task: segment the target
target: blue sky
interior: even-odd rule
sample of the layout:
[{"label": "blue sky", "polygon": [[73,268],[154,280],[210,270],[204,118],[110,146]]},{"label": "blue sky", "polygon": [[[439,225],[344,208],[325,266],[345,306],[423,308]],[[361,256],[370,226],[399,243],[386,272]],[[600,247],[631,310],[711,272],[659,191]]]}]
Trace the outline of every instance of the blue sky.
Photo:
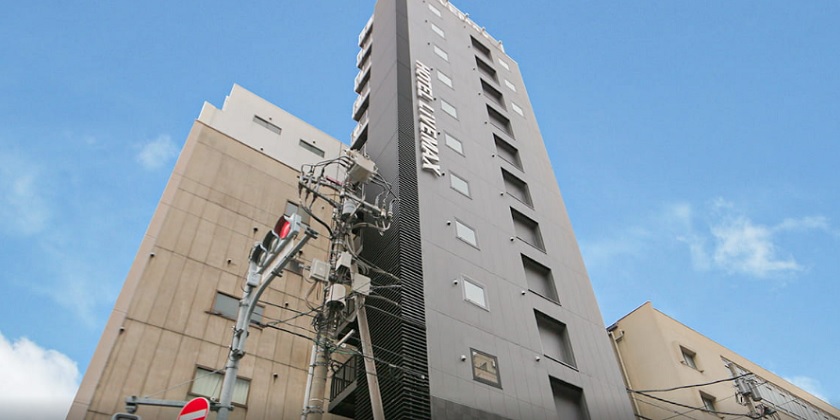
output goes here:
[{"label": "blue sky", "polygon": [[[607,325],[646,301],[694,329],[836,404],[840,404],[840,370],[837,366],[840,272],[840,177],[835,169],[840,150],[840,3],[832,1],[795,2],[565,1],[511,2],[467,0],[454,3],[504,43],[509,54],[519,63]],[[0,298],[0,367],[30,366],[14,390],[0,388],[0,400],[18,395],[35,402],[44,394],[72,397],[91,356],[179,150],[204,100],[219,106],[235,82],[346,142],[355,123],[350,118],[357,34],[372,11],[373,1],[337,1],[329,7],[310,2],[67,2],[9,3],[0,17],[0,233],[3,294]],[[39,382],[41,370],[54,380]]]}]

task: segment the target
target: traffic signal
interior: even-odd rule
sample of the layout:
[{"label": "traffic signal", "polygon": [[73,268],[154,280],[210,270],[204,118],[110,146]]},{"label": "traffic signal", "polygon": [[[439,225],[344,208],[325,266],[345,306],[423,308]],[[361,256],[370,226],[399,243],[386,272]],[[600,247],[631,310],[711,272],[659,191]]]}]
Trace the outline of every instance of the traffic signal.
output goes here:
[{"label": "traffic signal", "polygon": [[299,233],[303,226],[300,215],[296,214],[285,216],[281,216],[277,221],[273,229],[267,232],[263,240],[255,245],[251,252],[250,259],[259,269],[260,272],[274,261],[278,255],[284,255],[288,252],[286,248],[291,248],[294,239]]}]

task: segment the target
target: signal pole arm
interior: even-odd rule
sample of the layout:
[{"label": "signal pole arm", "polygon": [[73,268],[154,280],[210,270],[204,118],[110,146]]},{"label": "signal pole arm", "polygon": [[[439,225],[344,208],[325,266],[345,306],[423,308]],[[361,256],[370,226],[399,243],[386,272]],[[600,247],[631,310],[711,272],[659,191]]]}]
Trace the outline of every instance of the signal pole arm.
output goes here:
[{"label": "signal pole arm", "polygon": [[[272,281],[281,274],[289,262],[311,238],[317,237],[318,233],[306,226],[301,224],[299,215],[295,214],[286,218],[283,224],[284,215],[273,231],[269,231],[262,243],[257,243],[252,254],[242,299],[239,304],[239,310],[233,333],[232,341],[225,369],[225,373],[218,405],[219,409],[217,420],[226,420],[233,409],[232,402],[234,388],[236,381],[240,359],[245,356],[245,345],[251,318],[261,295]],[[305,227],[304,236],[295,244],[291,246],[292,241],[299,231],[301,227]],[[265,275],[261,275],[270,264],[279,258],[279,262]],[[292,225],[290,230],[286,224]],[[281,223],[284,229],[280,229]]]}]

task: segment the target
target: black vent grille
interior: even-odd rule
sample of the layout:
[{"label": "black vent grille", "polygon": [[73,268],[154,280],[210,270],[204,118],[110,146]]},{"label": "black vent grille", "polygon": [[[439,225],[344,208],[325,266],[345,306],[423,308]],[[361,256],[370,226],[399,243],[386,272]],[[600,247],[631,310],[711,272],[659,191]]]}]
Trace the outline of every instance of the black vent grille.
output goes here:
[{"label": "black vent grille", "polygon": [[[377,163],[381,173],[393,186],[400,200],[391,229],[382,236],[374,234],[365,234],[363,256],[401,279],[402,287],[395,289],[380,289],[380,295],[391,301],[371,297],[367,299],[368,315],[375,355],[378,360],[376,364],[386,419],[431,419],[425,315],[417,173],[417,149],[414,124],[412,77],[412,65],[409,51],[406,0],[396,0],[396,34],[382,34],[397,37],[397,81],[396,92],[398,96],[396,113],[385,117],[397,117],[398,129],[396,143],[387,141],[394,133],[377,132],[372,120],[367,147],[370,156],[379,156]],[[368,387],[364,370],[359,369],[355,419],[372,419]],[[373,278],[374,285],[387,284],[391,281]],[[377,106],[377,98],[371,97],[371,106]],[[386,103],[384,96],[379,103]]]}]

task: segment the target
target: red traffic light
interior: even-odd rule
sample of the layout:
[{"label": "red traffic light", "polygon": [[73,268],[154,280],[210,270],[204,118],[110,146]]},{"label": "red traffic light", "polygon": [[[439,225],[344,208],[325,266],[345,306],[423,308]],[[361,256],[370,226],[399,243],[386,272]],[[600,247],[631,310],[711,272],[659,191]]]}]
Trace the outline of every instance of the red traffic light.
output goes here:
[{"label": "red traffic light", "polygon": [[292,228],[292,224],[287,217],[283,216],[278,219],[278,220],[273,230],[276,235],[281,239],[285,239],[290,233]]}]

